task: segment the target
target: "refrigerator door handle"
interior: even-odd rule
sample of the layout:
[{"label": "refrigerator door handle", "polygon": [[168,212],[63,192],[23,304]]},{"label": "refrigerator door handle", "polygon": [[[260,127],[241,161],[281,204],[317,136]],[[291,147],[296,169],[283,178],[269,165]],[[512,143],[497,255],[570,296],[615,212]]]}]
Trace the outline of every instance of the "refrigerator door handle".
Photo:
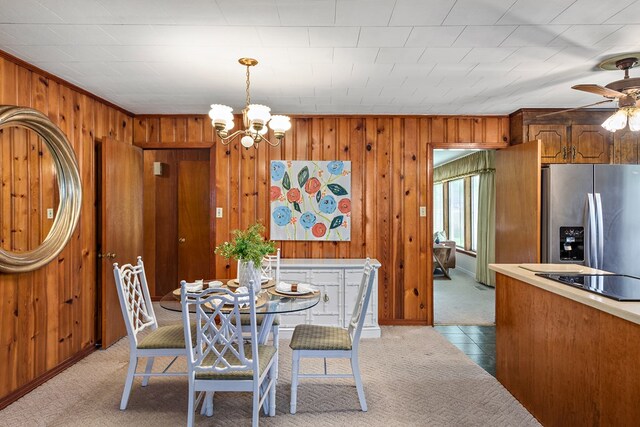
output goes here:
[{"label": "refrigerator door handle", "polygon": [[600,193],[595,193],[596,214],[597,228],[597,254],[596,252],[598,268],[601,269],[603,268],[604,252],[604,242],[603,219],[603,211],[601,195]]},{"label": "refrigerator door handle", "polygon": [[597,264],[598,262],[596,254],[596,222],[595,211],[594,198],[592,193],[588,193],[587,196],[586,225],[588,242],[588,246],[586,252],[586,265],[593,268],[598,268]]}]

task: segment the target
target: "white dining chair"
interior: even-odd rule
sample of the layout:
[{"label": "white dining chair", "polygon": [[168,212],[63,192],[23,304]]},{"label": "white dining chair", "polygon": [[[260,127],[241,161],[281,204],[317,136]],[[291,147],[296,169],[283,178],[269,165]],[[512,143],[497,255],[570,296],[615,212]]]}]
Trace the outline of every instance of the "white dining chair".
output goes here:
[{"label": "white dining chair", "polygon": [[[273,345],[258,345],[255,302],[251,283],[247,293],[238,294],[226,289],[211,289],[196,293],[188,293],[184,280],[181,284],[181,298],[184,328],[184,338],[188,345],[188,371],[189,389],[187,426],[193,426],[195,409],[203,397],[203,393],[196,399],[195,392],[204,391],[208,396],[217,391],[252,392],[252,426],[258,427],[260,408],[264,405],[270,416],[275,416],[275,391],[276,383],[275,370],[277,366],[277,351]],[[244,300],[249,304],[250,337],[247,341],[242,332],[240,305]],[[191,326],[189,312],[195,312],[195,324]]]},{"label": "white dining chair", "polygon": [[[120,405],[121,411],[126,409],[132,386],[135,377],[143,377],[142,386],[147,386],[150,376],[185,376],[187,372],[167,372],[178,356],[187,356],[184,337],[184,330],[181,322],[174,325],[158,326],[150,297],[142,258],[138,256],[136,265],[126,264],[119,268],[118,263],[113,264],[115,282],[122,312],[126,326],[129,343],[130,354],[128,370]],[[173,358],[166,368],[161,372],[152,372],[155,357],[163,357],[168,356]],[[142,356],[148,359],[144,373],[136,373],[138,361]],[[138,335],[144,331],[148,331],[143,337]]]},{"label": "white dining chair", "polygon": [[[367,257],[354,309],[348,328],[302,324],[295,327],[289,347],[293,350],[292,357],[292,367],[290,411],[292,415],[296,413],[298,383],[300,378],[354,378],[362,411],[367,411],[366,401],[359,368],[358,352],[360,337],[364,322],[366,310],[368,306],[375,277],[375,270],[371,265]],[[299,374],[300,359],[305,358],[324,358],[324,373],[318,374]],[[327,369],[327,358],[343,358],[350,359],[352,374],[328,374]]]},{"label": "white dining chair", "polygon": [[[261,268],[263,277],[267,277],[275,282],[275,284],[279,283],[280,277],[280,249],[278,248],[275,255],[268,255],[264,257]],[[272,340],[274,346],[278,349],[279,335],[280,315],[275,315],[271,328]],[[241,317],[244,332],[249,332],[248,325],[249,327],[249,319],[248,315],[244,314]],[[257,314],[257,324],[261,327],[265,315]]]}]

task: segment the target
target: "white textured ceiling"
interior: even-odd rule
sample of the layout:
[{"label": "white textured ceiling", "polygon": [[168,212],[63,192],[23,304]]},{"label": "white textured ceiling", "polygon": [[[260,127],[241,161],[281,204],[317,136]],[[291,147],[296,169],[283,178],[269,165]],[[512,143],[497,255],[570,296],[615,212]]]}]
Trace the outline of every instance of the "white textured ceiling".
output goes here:
[{"label": "white textured ceiling", "polygon": [[618,71],[594,71],[594,66],[606,57],[626,52],[640,51],[640,1],[622,0],[155,0],[0,0],[0,48],[135,113],[206,113],[210,103],[224,103],[238,109],[244,105],[244,68],[237,63],[238,57],[253,56],[261,62],[252,71],[252,102],[271,105],[273,112],[295,114],[506,114],[522,107],[569,107],[599,101],[601,97],[569,89],[574,83],[606,83],[623,77]]}]

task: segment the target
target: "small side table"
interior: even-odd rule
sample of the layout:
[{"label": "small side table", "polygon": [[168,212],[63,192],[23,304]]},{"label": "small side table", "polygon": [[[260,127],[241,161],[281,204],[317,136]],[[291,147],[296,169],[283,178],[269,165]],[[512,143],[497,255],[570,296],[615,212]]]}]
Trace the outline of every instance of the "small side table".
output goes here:
[{"label": "small side table", "polygon": [[449,273],[449,269],[444,266],[449,256],[452,249],[451,247],[444,245],[435,244],[433,247],[433,258],[438,268],[442,270],[445,277],[451,280]]}]

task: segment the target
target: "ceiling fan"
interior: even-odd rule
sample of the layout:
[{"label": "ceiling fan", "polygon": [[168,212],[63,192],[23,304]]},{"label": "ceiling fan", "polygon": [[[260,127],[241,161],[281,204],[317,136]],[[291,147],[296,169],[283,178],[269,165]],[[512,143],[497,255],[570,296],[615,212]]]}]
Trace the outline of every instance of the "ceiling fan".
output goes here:
[{"label": "ceiling fan", "polygon": [[619,55],[601,62],[598,67],[604,70],[619,70],[624,71],[624,79],[614,81],[604,86],[593,84],[580,84],[572,86],[573,89],[600,95],[608,99],[583,106],[542,115],[538,117],[560,113],[616,101],[619,109],[602,124],[605,129],[614,132],[625,127],[628,120],[630,130],[635,131],[640,130],[640,78],[631,78],[628,70],[640,64],[640,54],[628,54],[626,55]]}]

